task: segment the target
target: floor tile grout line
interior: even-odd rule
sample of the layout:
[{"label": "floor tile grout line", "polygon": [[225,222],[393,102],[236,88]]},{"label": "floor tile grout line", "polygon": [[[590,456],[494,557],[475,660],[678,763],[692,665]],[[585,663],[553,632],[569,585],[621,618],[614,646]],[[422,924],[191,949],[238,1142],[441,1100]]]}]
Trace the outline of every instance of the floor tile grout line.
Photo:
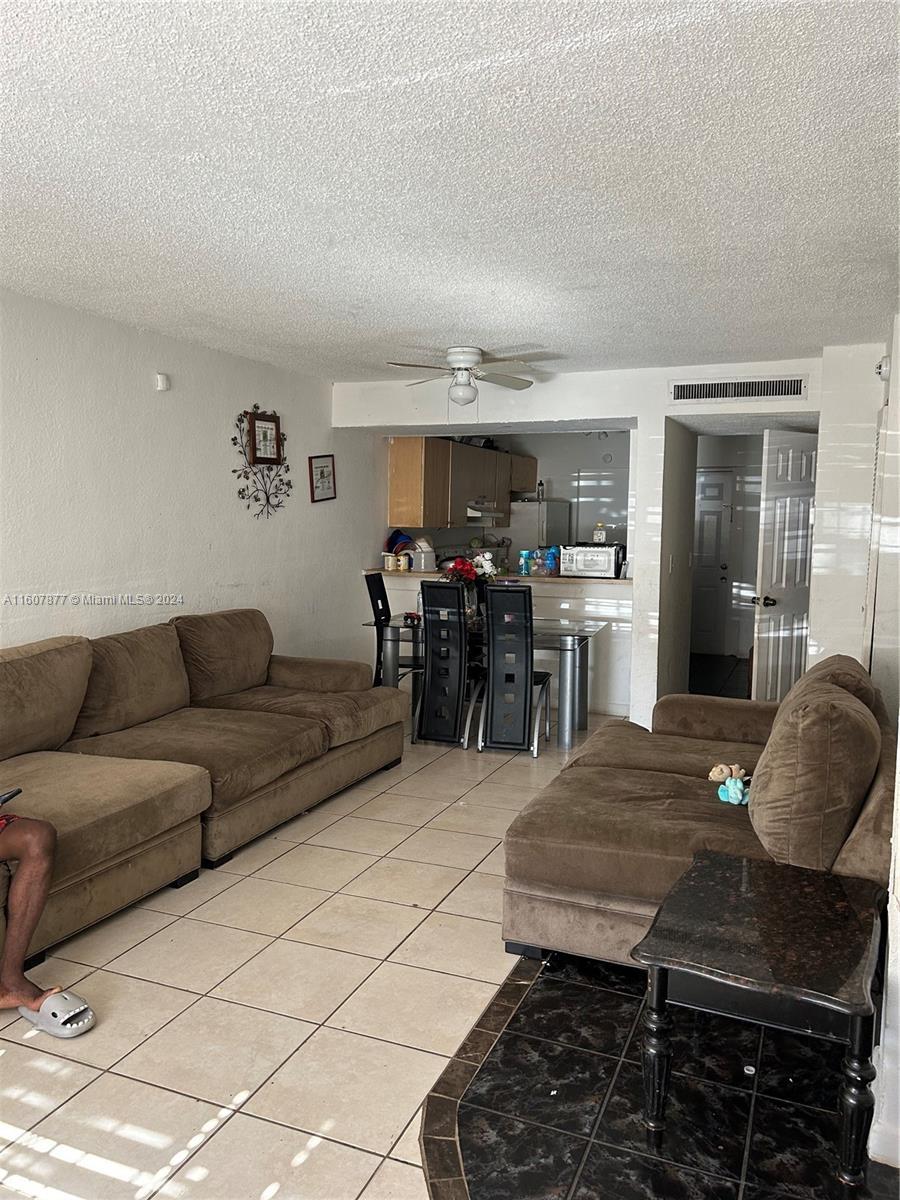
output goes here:
[{"label": "floor tile grout line", "polygon": [[616,1063],[623,1061],[621,1054],[611,1054],[586,1047],[545,1037],[535,1034],[523,1032],[511,1027],[511,1022],[504,1029],[501,1036],[507,1036],[521,1038],[544,1045],[554,1046],[572,1052],[584,1053],[593,1057],[605,1059]]},{"label": "floor tile grout line", "polygon": [[610,1081],[589,1132],[588,1143],[577,1167],[570,1186],[566,1194],[566,1200],[573,1198],[579,1186],[584,1169],[595,1144],[597,1134],[622,1070],[627,1048],[640,1022],[644,1005],[641,1000],[638,1005],[622,1044],[622,1049],[612,1073]]},{"label": "floor tile grout line", "polygon": [[636,1150],[618,1143],[607,1141],[600,1137],[595,1137],[591,1143],[592,1148],[598,1146],[615,1151],[627,1156],[632,1155],[651,1162],[660,1163],[670,1166],[679,1171],[725,1182],[734,1186],[737,1191],[740,1187],[740,1182],[738,1176],[707,1170],[668,1158],[660,1154],[656,1155],[644,1150]]},{"label": "floor tile grout line", "polygon": [[467,1100],[463,1097],[459,1102],[461,1106],[481,1112],[490,1114],[511,1122],[517,1122],[532,1128],[542,1129],[550,1133],[575,1139],[589,1148],[589,1134],[581,1134],[516,1114],[512,1114]]}]

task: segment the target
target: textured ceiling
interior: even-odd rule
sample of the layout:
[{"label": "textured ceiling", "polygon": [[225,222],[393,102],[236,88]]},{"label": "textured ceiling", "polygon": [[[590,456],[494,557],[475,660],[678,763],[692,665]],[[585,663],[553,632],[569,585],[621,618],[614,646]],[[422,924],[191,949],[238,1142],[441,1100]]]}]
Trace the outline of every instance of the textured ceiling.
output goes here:
[{"label": "textured ceiling", "polygon": [[890,1],[670,0],[532,0],[222,3],[21,3],[5,0],[2,11],[3,282],[8,286],[161,331],[335,379],[406,378],[383,361],[472,342],[495,352],[539,353],[553,371],[802,356],[828,345],[883,337],[896,304],[896,10]]}]

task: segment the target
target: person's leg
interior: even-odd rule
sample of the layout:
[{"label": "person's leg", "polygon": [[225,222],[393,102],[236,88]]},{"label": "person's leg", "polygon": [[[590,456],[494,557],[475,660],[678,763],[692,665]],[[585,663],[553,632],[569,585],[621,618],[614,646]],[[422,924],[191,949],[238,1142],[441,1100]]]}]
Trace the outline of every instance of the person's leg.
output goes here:
[{"label": "person's leg", "polygon": [[42,990],[25,977],[24,965],[31,939],[44,908],[49,891],[56,841],[56,831],[50,823],[21,817],[10,823],[0,833],[0,860],[19,862],[10,885],[7,901],[5,942],[0,960],[0,1009],[23,1006],[37,1010],[45,997],[58,989]]}]

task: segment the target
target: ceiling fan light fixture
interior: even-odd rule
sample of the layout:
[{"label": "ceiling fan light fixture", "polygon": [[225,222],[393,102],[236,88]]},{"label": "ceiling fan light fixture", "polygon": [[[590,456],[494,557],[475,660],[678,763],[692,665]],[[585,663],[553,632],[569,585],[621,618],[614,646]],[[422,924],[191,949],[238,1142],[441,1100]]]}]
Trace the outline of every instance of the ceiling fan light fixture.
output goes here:
[{"label": "ceiling fan light fixture", "polygon": [[455,371],[453,380],[448,390],[448,397],[450,401],[462,406],[468,405],[474,402],[478,396],[478,392],[469,370],[462,369]]}]

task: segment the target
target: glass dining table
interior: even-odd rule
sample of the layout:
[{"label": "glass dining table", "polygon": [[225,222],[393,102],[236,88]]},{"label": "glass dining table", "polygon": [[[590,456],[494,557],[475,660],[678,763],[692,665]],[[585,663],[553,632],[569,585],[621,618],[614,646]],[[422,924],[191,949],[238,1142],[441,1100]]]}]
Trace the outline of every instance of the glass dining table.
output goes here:
[{"label": "glass dining table", "polygon": [[[608,622],[581,618],[534,617],[533,622],[534,650],[552,650],[558,653],[558,713],[557,740],[558,748],[567,751],[573,747],[576,730],[586,730],[588,726],[589,657],[591,640],[608,626]],[[399,662],[402,643],[411,643],[416,654],[424,653],[424,628],[422,624],[406,625],[403,615],[395,615],[383,627],[382,679],[385,686],[398,686],[400,673]],[[374,620],[362,623],[368,627],[375,627]]]}]

